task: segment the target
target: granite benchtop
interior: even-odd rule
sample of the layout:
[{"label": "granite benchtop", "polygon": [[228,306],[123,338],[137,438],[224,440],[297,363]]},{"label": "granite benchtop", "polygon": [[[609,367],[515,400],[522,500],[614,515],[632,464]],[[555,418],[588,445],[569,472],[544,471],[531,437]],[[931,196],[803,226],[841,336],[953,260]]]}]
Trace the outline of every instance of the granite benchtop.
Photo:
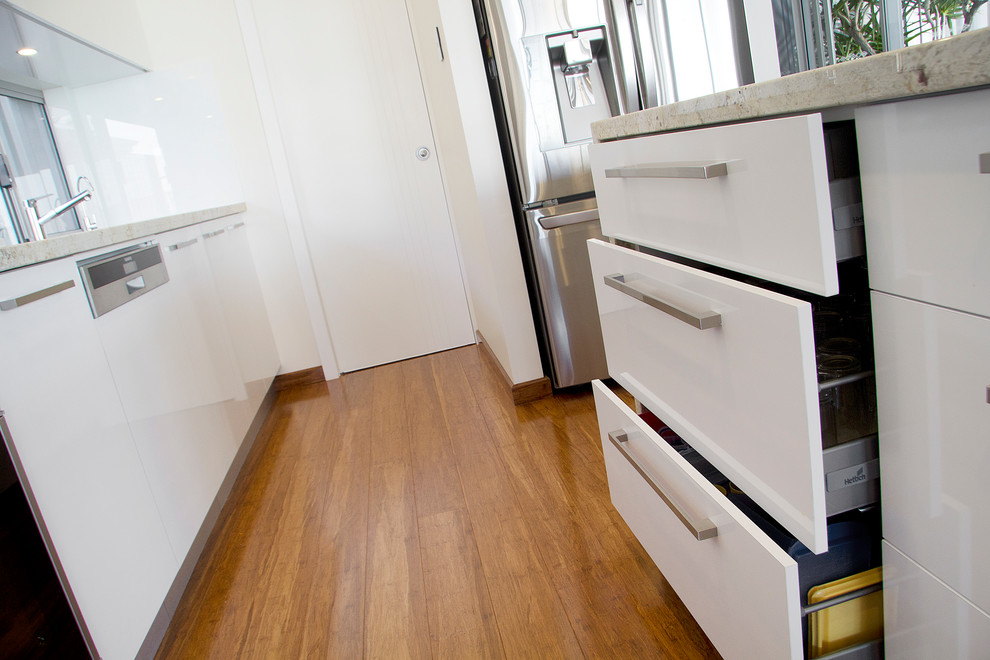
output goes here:
[{"label": "granite benchtop", "polygon": [[62,235],[41,241],[9,246],[0,246],[0,272],[57,259],[135,239],[142,238],[184,227],[244,212],[247,208],[243,202],[219,207],[206,209],[116,226]]},{"label": "granite benchtop", "polygon": [[594,141],[599,142],[702,126],[834,109],[950,92],[990,85],[990,28],[984,28],[939,41],[888,52],[782,77],[710,95],[595,122],[592,126]]}]

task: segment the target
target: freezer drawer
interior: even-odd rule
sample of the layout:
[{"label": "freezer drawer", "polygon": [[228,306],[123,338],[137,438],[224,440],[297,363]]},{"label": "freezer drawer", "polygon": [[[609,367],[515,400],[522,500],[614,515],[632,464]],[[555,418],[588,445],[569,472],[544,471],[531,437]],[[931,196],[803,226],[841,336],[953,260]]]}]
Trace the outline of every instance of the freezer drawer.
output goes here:
[{"label": "freezer drawer", "polygon": [[873,298],[881,452],[886,478],[882,483],[884,537],[955,590],[986,611],[990,611],[990,569],[985,558],[990,541],[990,509],[987,505],[986,480],[990,454],[990,320],[875,292]]},{"label": "freezer drawer", "polygon": [[600,241],[588,242],[609,371],[612,376],[735,483],[791,533],[816,553],[827,550],[825,485],[811,304]]},{"label": "freezer drawer", "polygon": [[929,660],[933,658],[960,659],[984,659],[990,646],[990,617],[942,583],[896,548],[885,541],[883,545],[884,569],[884,621],[886,657],[901,660]]},{"label": "freezer drawer", "polygon": [[823,128],[819,114],[673,133],[591,145],[592,168],[604,235],[665,251],[826,296],[838,293],[834,228],[860,222],[863,215],[847,209],[833,220]]},{"label": "freezer drawer", "polygon": [[[798,564],[710,484],[600,381],[594,381],[594,393],[612,503],[721,654],[727,658],[803,658]],[[670,505],[656,491],[664,490]]]},{"label": "freezer drawer", "polygon": [[990,192],[990,89],[965,93],[868,107],[855,111],[861,164],[863,204],[869,218],[866,231],[869,244],[870,280],[874,289],[990,317],[990,261],[988,257]]}]

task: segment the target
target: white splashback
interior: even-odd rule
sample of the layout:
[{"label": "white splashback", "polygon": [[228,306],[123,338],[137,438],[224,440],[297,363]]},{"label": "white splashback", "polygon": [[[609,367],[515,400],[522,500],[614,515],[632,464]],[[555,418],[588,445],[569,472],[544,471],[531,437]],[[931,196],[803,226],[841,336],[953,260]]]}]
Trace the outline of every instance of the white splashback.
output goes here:
[{"label": "white splashback", "polygon": [[101,228],[230,204],[244,200],[212,75],[207,65],[199,63],[132,76],[106,83],[73,88],[62,87],[45,91],[46,106],[71,190],[75,193],[78,176],[87,176],[97,191],[80,209]]}]

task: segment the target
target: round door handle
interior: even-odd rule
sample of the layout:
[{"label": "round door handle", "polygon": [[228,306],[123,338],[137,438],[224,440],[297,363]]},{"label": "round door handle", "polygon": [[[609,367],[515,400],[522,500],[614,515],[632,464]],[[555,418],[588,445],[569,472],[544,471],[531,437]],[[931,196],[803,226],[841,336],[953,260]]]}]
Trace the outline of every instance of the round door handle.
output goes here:
[{"label": "round door handle", "polygon": [[416,156],[418,160],[425,161],[429,159],[431,152],[427,147],[421,147],[416,151]]}]

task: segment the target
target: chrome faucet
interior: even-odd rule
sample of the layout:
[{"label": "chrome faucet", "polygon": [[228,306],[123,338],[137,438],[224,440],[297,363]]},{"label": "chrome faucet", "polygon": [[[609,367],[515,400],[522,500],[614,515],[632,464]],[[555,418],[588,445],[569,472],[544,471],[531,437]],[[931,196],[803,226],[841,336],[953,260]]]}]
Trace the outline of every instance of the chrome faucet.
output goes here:
[{"label": "chrome faucet", "polygon": [[41,238],[46,238],[44,225],[86,200],[90,199],[93,191],[87,190],[77,194],[66,202],[54,208],[36,221],[41,233]]},{"label": "chrome faucet", "polygon": [[[45,225],[79,204],[91,198],[94,191],[92,184],[87,178],[82,176],[77,179],[77,194],[64,203],[52,209],[43,216],[37,217],[35,209],[38,200],[51,195],[33,198],[27,202],[29,209],[29,216],[35,216],[30,218],[32,231],[35,235],[33,240],[41,240],[47,237],[44,230]],[[90,186],[86,189],[80,191],[80,184],[84,181]],[[88,229],[87,223],[80,223],[82,230]]]}]

